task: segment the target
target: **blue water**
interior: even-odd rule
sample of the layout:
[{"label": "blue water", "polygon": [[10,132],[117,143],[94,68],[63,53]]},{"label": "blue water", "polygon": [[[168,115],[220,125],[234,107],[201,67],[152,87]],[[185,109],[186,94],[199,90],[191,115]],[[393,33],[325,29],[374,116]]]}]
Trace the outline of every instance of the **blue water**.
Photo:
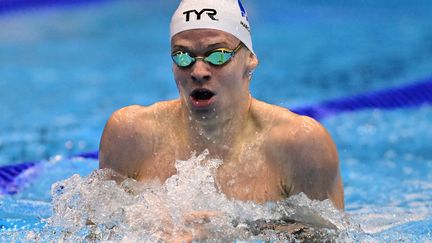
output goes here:
[{"label": "blue water", "polygon": [[[32,229],[42,227],[40,219],[51,216],[50,187],[52,183],[69,177],[76,172],[85,176],[98,166],[95,160],[70,160],[55,156],[68,156],[79,152],[97,150],[100,136],[105,122],[113,110],[132,104],[148,105],[157,101],[176,98],[177,92],[171,73],[168,26],[170,17],[177,1],[118,1],[64,8],[42,8],[0,15],[0,128],[0,166],[30,160],[51,160],[41,164],[23,191],[14,196],[3,196],[0,202],[0,224],[5,229]],[[431,1],[335,1],[273,1],[264,3],[250,0],[246,5],[251,21],[255,50],[261,62],[251,83],[252,94],[259,99],[286,107],[295,107],[333,98],[401,85],[432,76],[432,30],[430,26]],[[377,240],[404,240],[423,241],[432,238],[432,149],[432,106],[385,111],[371,110],[337,115],[322,121],[333,137],[338,147],[345,190],[346,210],[371,238]]]}]

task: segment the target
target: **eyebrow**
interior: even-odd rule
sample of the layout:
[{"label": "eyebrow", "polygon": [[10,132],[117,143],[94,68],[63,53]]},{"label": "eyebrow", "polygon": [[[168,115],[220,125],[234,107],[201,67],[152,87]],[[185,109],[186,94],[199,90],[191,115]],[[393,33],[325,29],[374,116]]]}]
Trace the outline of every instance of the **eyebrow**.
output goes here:
[{"label": "eyebrow", "polygon": [[187,47],[180,45],[175,45],[172,47],[172,51],[184,50],[188,52],[191,50]]},{"label": "eyebrow", "polygon": [[227,47],[230,45],[226,42],[222,41],[223,42],[217,42],[213,44],[207,45],[207,48],[205,49],[220,47],[218,46],[223,46]]},{"label": "eyebrow", "polygon": [[[227,47],[230,45],[227,42],[223,41],[219,42],[218,42],[211,44],[208,45],[203,49],[207,51],[217,48],[222,47]],[[172,51],[185,50],[183,51],[189,52],[193,52],[190,48],[182,45],[175,45],[172,47]]]}]

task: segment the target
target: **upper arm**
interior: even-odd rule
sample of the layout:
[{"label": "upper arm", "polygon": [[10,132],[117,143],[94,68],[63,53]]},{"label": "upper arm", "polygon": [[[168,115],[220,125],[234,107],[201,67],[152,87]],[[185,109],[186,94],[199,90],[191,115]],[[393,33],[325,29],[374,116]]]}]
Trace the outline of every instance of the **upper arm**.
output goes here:
[{"label": "upper arm", "polygon": [[344,209],[344,195],[342,181],[340,173],[339,162],[336,147],[329,134],[323,126],[311,118],[302,116],[297,118],[293,125],[296,126],[295,132],[287,133],[282,133],[285,137],[284,149],[286,162],[290,166],[286,167],[289,183],[288,183],[290,195],[297,194],[303,192],[311,199],[321,200],[330,199],[337,208]]},{"label": "upper arm", "polygon": [[113,113],[109,119],[105,127],[101,138],[99,150],[99,168],[108,168],[112,169],[121,175],[126,177],[137,178],[142,162],[146,160],[150,155],[152,150],[151,136],[148,132],[152,130],[151,128],[143,129],[142,125],[147,125],[151,122],[150,119],[141,119],[140,112],[138,112],[139,107],[126,107]]},{"label": "upper arm", "polygon": [[329,134],[323,126],[311,118],[307,117],[302,117],[302,125],[305,129],[299,134],[298,141],[298,145],[296,153],[295,165],[294,167],[298,176],[294,184],[294,191],[299,192],[303,191],[312,199],[324,200],[329,198],[337,208],[344,209],[344,196],[338,156],[336,147]]}]

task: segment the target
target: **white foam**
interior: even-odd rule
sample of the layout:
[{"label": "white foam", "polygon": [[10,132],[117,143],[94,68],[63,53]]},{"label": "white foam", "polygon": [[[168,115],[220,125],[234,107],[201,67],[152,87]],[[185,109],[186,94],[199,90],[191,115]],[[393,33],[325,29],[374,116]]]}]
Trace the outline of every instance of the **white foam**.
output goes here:
[{"label": "white foam", "polygon": [[349,219],[347,215],[334,208],[329,201],[320,202],[309,200],[304,193],[279,202],[269,202],[263,205],[229,199],[219,191],[214,175],[217,169],[223,162],[219,160],[208,158],[208,150],[199,155],[193,154],[189,160],[176,162],[177,173],[163,183],[141,183],[128,178],[119,185],[110,179],[115,173],[109,170],[97,170],[87,177],[75,175],[66,180],[55,183],[52,187],[53,205],[53,215],[48,219],[46,229],[36,235],[30,232],[32,239],[55,241],[78,241],[89,240],[104,241],[143,242],[170,241],[188,236],[197,239],[210,239],[226,241],[239,240],[269,239],[282,241],[295,239],[293,235],[285,234],[269,229],[260,228],[259,222],[274,222],[283,218],[300,221],[317,228],[325,228],[334,235],[336,231],[359,230]]}]

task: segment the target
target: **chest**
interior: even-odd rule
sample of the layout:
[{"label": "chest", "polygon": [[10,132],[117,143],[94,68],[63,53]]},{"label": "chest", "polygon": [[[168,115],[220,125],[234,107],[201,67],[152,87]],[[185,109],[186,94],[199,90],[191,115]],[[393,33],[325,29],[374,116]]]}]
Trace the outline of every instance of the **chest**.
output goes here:
[{"label": "chest", "polygon": [[[230,153],[226,156],[221,158],[223,162],[216,171],[215,178],[216,185],[223,194],[230,198],[246,201],[254,201],[260,203],[267,201],[273,201],[280,200],[287,197],[287,195],[284,183],[286,181],[276,163],[266,156],[265,150],[259,140],[253,140],[253,142],[245,143],[241,143],[229,149]],[[175,139],[161,140],[155,150],[151,164],[151,168],[145,168],[144,177],[149,178],[156,178],[163,182],[177,172],[175,165],[176,160],[190,160],[191,154],[191,146],[186,146],[187,142],[181,143]],[[214,151],[210,150],[210,154],[206,158],[209,159],[217,157],[218,151]]]},{"label": "chest", "polygon": [[257,159],[255,160],[249,161],[245,164],[242,163],[234,164],[227,163],[221,166],[218,170],[216,180],[221,191],[230,198],[246,201],[254,201],[260,203],[268,201],[273,201],[280,200],[287,197],[286,191],[284,185],[284,180],[276,167],[264,160]]}]

